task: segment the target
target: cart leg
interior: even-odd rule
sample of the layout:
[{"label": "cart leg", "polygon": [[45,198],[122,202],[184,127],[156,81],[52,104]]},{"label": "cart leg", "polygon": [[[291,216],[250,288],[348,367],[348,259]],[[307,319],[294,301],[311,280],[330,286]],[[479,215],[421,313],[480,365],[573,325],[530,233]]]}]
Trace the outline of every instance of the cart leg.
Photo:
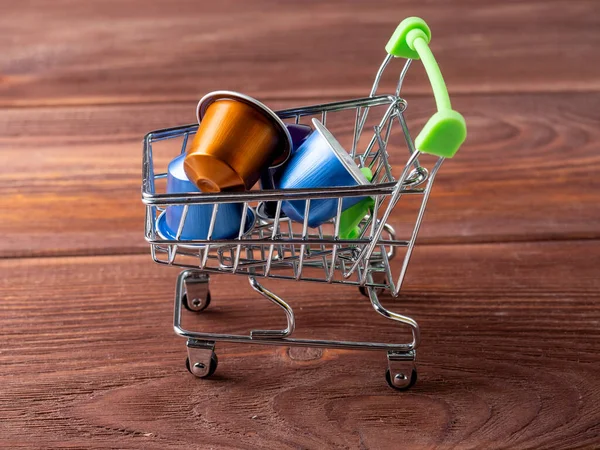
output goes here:
[{"label": "cart leg", "polygon": [[215,371],[217,367],[218,361],[217,357],[214,351],[215,343],[210,341],[204,341],[193,339],[188,339],[187,342],[188,357],[186,363],[188,370],[195,376],[199,378],[203,378],[211,376]]},{"label": "cart leg", "polygon": [[209,288],[209,274],[202,272],[193,272],[192,274],[186,277],[184,281],[185,287],[185,293],[182,299],[183,306],[190,311],[195,312],[201,312],[209,306],[211,299]]},{"label": "cart leg", "polygon": [[416,321],[409,317],[391,311],[383,307],[379,301],[376,291],[372,288],[368,288],[367,290],[373,308],[381,315],[387,318],[410,326],[413,339],[410,345],[410,350],[400,351],[396,350],[388,351],[387,355],[388,359],[388,368],[386,372],[386,379],[390,387],[399,390],[406,390],[413,386],[417,380],[417,372],[415,364],[416,353],[415,350],[418,346],[420,341],[420,330]]},{"label": "cart leg", "polygon": [[388,368],[386,372],[386,379],[390,387],[399,390],[406,390],[413,386],[417,380],[417,372],[415,362],[416,353],[413,349],[412,351],[404,352],[388,351],[387,355],[388,361]]},{"label": "cart leg", "polygon": [[282,299],[272,292],[267,289],[259,283],[252,275],[249,279],[250,284],[253,289],[269,300],[283,309],[286,315],[287,323],[286,329],[282,330],[251,330],[251,337],[257,339],[275,339],[287,337],[292,334],[295,328],[295,317],[292,308]]},{"label": "cart leg", "polygon": [[413,319],[407,316],[402,315],[385,308],[380,302],[375,289],[369,287],[367,290],[372,305],[376,312],[388,319],[408,325],[410,327],[413,339],[410,345],[411,351],[417,348],[420,342],[420,329],[418,323]]}]

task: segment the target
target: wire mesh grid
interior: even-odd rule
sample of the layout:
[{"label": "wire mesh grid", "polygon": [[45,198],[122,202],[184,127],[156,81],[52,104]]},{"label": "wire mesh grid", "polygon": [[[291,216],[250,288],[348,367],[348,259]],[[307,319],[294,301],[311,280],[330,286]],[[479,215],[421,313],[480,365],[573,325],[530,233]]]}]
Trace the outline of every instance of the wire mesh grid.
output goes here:
[{"label": "wire mesh grid", "polygon": [[[408,63],[401,74],[396,95],[374,95],[381,73],[377,77],[370,97],[277,111],[278,116],[288,123],[306,123],[316,117],[332,131],[338,140],[345,138],[344,147],[359,167],[369,167],[374,175],[371,184],[366,186],[236,192],[168,194],[159,186],[168,174],[155,171],[153,151],[159,144],[180,142],[179,152],[185,152],[199,125],[190,125],[151,132],[144,138],[143,181],[142,194],[146,209],[145,238],[151,245],[151,255],[157,263],[204,271],[273,278],[358,285],[389,290],[394,296],[399,293],[433,180],[443,158],[434,159],[429,170],[422,164],[420,154],[414,147],[404,115],[407,104],[399,95],[401,83],[408,67]],[[372,196],[375,205],[358,226],[358,234],[351,239],[340,237],[340,220],[344,198]],[[420,196],[420,206],[414,225],[405,239],[397,239],[395,231],[387,222],[400,196]],[[207,239],[185,240],[181,235],[190,205],[212,205],[212,214]],[[213,234],[219,206],[226,203],[243,203],[242,216],[237,235],[229,239],[214,239]],[[337,200],[337,212],[334,218],[317,228],[309,228],[307,222],[313,201],[326,198]],[[169,206],[183,208],[177,234],[171,237],[161,236],[157,228],[157,220]],[[282,201],[304,201],[304,223],[293,222],[281,212]],[[399,276],[394,276],[390,262],[400,249],[404,250],[404,259]],[[275,213],[269,217],[264,212],[267,201],[275,205]]]}]

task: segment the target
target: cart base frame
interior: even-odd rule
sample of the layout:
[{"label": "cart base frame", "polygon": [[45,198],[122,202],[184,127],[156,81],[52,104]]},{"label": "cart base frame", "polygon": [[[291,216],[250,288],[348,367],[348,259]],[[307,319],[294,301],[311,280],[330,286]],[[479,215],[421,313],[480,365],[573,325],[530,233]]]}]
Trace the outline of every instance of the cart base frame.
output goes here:
[{"label": "cart base frame", "polygon": [[[385,377],[388,383],[393,389],[404,390],[414,385],[418,376],[415,363],[416,355],[415,347],[418,342],[418,326],[413,329],[413,342],[408,344],[331,340],[299,339],[290,337],[295,328],[295,318],[293,310],[286,302],[260,284],[255,277],[249,277],[249,281],[254,290],[270,301],[282,308],[287,317],[287,327],[282,330],[253,330],[247,335],[209,333],[187,330],[182,327],[182,316],[183,308],[199,314],[210,305],[209,274],[198,270],[186,270],[181,272],[177,280],[174,309],[174,330],[177,335],[187,338],[187,349],[188,355],[186,363],[188,370],[197,378],[206,378],[213,374],[218,364],[215,348],[217,342],[245,343],[249,344],[330,348],[358,350],[386,351],[388,363]],[[367,287],[366,292],[377,312],[393,321],[398,315],[382,307],[377,297],[378,289]],[[401,315],[402,323],[412,319]]]}]

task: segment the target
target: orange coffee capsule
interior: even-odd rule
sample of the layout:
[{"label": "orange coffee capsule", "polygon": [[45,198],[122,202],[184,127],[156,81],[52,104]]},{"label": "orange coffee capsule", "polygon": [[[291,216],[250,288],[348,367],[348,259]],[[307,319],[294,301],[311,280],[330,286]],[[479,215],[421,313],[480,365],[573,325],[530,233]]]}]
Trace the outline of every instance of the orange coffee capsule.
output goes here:
[{"label": "orange coffee capsule", "polygon": [[258,101],[239,93],[224,91],[218,91],[207,95],[198,104],[197,112],[199,127],[191,145],[187,151],[184,164],[185,172],[189,179],[203,192],[237,191],[250,190],[265,169],[283,164],[290,155],[292,146],[290,134],[285,125],[274,112]]}]

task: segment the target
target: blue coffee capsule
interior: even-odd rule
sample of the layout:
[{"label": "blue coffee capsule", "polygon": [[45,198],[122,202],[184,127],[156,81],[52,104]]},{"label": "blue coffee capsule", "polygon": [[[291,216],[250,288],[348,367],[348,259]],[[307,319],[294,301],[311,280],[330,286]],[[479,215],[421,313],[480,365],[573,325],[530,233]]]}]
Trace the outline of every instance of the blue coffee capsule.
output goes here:
[{"label": "blue coffee capsule", "polygon": [[[353,186],[358,186],[371,184],[367,178],[347,152],[343,149],[339,143],[320,121],[313,119],[314,131],[290,158],[286,165],[279,170],[274,178],[275,188],[280,189],[315,188]],[[313,228],[321,225],[337,215],[337,198],[311,200],[308,226]],[[295,221],[304,222],[305,200],[294,200],[282,202],[282,209],[288,217]],[[347,209],[366,198],[367,197],[346,197],[342,203],[342,211]]]},{"label": "blue coffee capsule", "polygon": [[[298,149],[311,133],[312,129],[310,126],[301,124],[285,124],[290,134],[292,142],[292,154]],[[282,168],[278,167],[279,168],[271,168],[264,171],[261,175],[260,182],[260,186],[262,190],[267,190],[274,189],[274,184],[273,180],[277,173]],[[275,217],[277,205],[277,202],[271,202],[266,202],[260,208],[267,218],[271,218]]]},{"label": "blue coffee capsule", "polygon": [[[219,205],[212,235],[212,239],[230,239],[238,236],[243,213],[243,203],[224,203]],[[202,204],[200,205],[189,205],[187,214],[180,238],[184,240],[207,239],[214,204]],[[167,194],[182,193],[191,193],[200,192],[196,185],[190,181],[185,174],[183,165],[185,157],[185,152],[172,160],[168,166],[167,183]],[[156,223],[158,234],[165,239],[175,239],[185,205],[173,205],[166,207],[165,211],[159,216]],[[254,212],[248,207],[244,234],[250,231],[254,224]]]}]

